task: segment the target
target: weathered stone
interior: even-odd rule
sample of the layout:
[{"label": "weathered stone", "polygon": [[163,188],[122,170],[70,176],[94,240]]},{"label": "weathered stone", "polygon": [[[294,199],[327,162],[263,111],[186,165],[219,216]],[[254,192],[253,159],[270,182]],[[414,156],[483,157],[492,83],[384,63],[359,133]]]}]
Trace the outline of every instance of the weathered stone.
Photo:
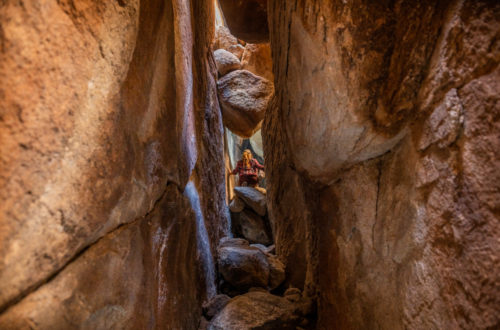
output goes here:
[{"label": "weathered stone", "polygon": [[281,297],[262,292],[255,292],[255,291],[233,298],[225,307],[212,321],[209,327],[212,330],[235,329],[295,329],[295,327],[300,321],[299,317],[294,314],[294,305],[285,299]]},{"label": "weathered stone", "polygon": [[230,201],[229,207],[231,212],[238,213],[244,210],[245,204],[241,199],[236,196],[235,196],[231,202]]},{"label": "weathered stone", "polygon": [[233,54],[241,61],[245,48],[240,44],[235,44],[237,45],[232,45],[227,48],[226,50]]},{"label": "weathered stone", "polygon": [[269,16],[276,96],[266,114],[262,130],[266,160],[268,212],[274,229],[277,253],[288,266],[286,283],[304,291],[304,297],[318,292],[318,328],[359,329],[496,328],[500,321],[498,313],[500,274],[490,271],[500,266],[496,251],[500,250],[498,219],[500,175],[498,105],[500,50],[498,40],[500,5],[490,1],[444,2],[421,1],[418,6],[407,0],[391,5],[365,1],[354,3],[305,0],[301,2],[271,1]]},{"label": "weathered stone", "polygon": [[227,27],[223,26],[219,26],[216,28],[215,37],[215,42],[214,49],[222,49],[229,50],[231,46],[237,45],[239,43],[238,42],[237,38],[233,36]]},{"label": "weathered stone", "polygon": [[419,144],[419,149],[424,150],[432,144],[436,142],[439,147],[443,148],[448,146],[452,143],[456,141],[463,122],[463,112],[462,105],[458,97],[456,89],[452,89],[445,96],[443,101],[432,113],[427,119],[424,125],[422,135]]},{"label": "weathered stone", "polygon": [[203,307],[203,313],[205,317],[209,320],[211,319],[220,311],[225,307],[231,298],[229,296],[222,294],[220,294],[215,296],[207,302],[203,304],[202,309]]},{"label": "weathered stone", "polygon": [[285,279],[285,265],[281,262],[277,256],[271,254],[267,254],[267,259],[269,266],[269,287],[271,290],[277,288]]},{"label": "weathered stone", "polygon": [[263,77],[272,82],[274,78],[272,71],[272,62],[270,45],[268,42],[263,44],[246,44],[241,60],[242,68],[251,72],[259,76]]},{"label": "weathered stone", "polygon": [[210,322],[204,317],[202,317],[199,324],[198,329],[199,330],[207,330],[210,324]]},{"label": "weathered stone", "polygon": [[237,226],[241,235],[251,243],[257,243],[265,245],[268,245],[272,243],[272,240],[267,231],[265,220],[260,216],[248,209],[244,209],[239,215]]},{"label": "weathered stone", "polygon": [[300,289],[291,287],[287,289],[284,294],[285,299],[293,303],[299,302],[301,298],[301,293]]},{"label": "weathered stone", "polygon": [[218,71],[221,76],[231,71],[240,69],[241,65],[240,61],[236,56],[229,52],[223,49],[219,49],[214,52],[214,57]]},{"label": "weathered stone", "polygon": [[[70,329],[74,328],[91,329],[142,329],[147,325],[161,329],[166,323],[170,327],[180,329],[196,327],[200,318],[199,309],[206,293],[193,283],[205,282],[207,274],[197,271],[204,268],[198,255],[203,252],[197,244],[197,225],[194,214],[187,199],[180,194],[175,186],[170,185],[163,199],[148,217],[123,226],[102,238],[48,282],[5,311],[0,316],[0,329],[27,329],[35,324],[41,329]],[[168,289],[168,294],[155,299],[150,296],[164,293]],[[181,270],[177,265],[182,261]]]},{"label": "weathered stone", "polygon": [[264,216],[266,213],[267,208],[266,203],[266,196],[256,189],[252,187],[235,187],[234,190],[235,194],[240,198],[251,208],[259,215]]},{"label": "weathered stone", "polygon": [[269,31],[267,19],[267,0],[247,0],[243,1],[223,0],[219,1],[228,26],[234,36],[247,42],[256,43],[261,43],[269,40]]},{"label": "weathered stone", "polygon": [[247,247],[249,246],[249,242],[246,240],[242,238],[237,238],[225,237],[220,240],[220,242],[218,248],[227,247],[235,247],[239,246],[243,247]]},{"label": "weathered stone", "polygon": [[222,109],[224,125],[232,131],[242,137],[250,137],[259,129],[269,102],[273,94],[273,87],[272,83],[265,79],[257,76],[246,70],[236,70],[222,77],[217,83],[218,87],[219,99]]},{"label": "weathered stone", "polygon": [[[204,263],[211,259],[211,249],[227,229],[224,195],[224,169],[222,162],[222,123],[214,79],[215,71],[209,46],[213,38],[213,4],[208,2],[162,1],[54,1],[12,2],[0,4],[0,187],[0,329],[37,327],[45,329],[96,328],[158,328],[167,325],[179,329],[196,327],[202,300],[214,287],[214,267]],[[184,190],[195,167],[200,204],[193,217],[193,206],[182,198],[172,200],[174,208],[153,221],[150,216],[163,207],[162,196]],[[170,263],[183,264],[180,268]]]},{"label": "weathered stone", "polygon": [[219,271],[226,282],[241,290],[246,290],[253,286],[258,286],[267,287],[269,279],[269,265],[265,254],[257,248],[238,244],[230,245],[226,242],[224,246],[218,248],[218,259]]}]

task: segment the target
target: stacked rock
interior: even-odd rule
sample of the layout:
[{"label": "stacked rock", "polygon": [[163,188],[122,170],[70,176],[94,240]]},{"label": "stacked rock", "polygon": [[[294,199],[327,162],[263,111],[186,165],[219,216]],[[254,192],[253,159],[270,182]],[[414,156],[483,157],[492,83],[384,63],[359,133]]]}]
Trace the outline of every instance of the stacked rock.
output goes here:
[{"label": "stacked rock", "polygon": [[231,213],[233,235],[243,238],[254,244],[261,244],[265,246],[272,244],[272,233],[270,224],[268,220],[265,189],[261,188],[245,187],[234,187],[235,196],[229,206]]},{"label": "stacked rock", "polygon": [[[219,75],[217,84],[219,99],[222,111],[224,125],[234,133],[244,138],[249,138],[260,129],[265,112],[274,93],[274,87],[271,81],[261,76],[271,77],[269,62],[271,64],[270,51],[266,53],[267,47],[248,44],[244,47],[229,31],[225,26],[217,27],[216,36],[214,58]],[[240,60],[244,57],[244,66]],[[256,72],[249,72],[247,68]],[[263,56],[270,59],[262,59]]]}]

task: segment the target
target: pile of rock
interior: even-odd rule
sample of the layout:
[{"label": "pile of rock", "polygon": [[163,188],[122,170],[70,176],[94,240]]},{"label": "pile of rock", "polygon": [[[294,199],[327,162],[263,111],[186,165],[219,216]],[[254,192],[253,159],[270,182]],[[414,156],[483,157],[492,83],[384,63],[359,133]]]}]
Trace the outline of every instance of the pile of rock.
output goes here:
[{"label": "pile of rock", "polygon": [[[271,81],[261,76],[272,77],[270,66],[271,61],[270,52],[267,52],[268,46],[246,44],[245,47],[231,34],[226,27],[218,27],[216,34],[214,57],[219,75],[217,85],[224,125],[234,133],[244,138],[250,138],[261,126],[265,112],[274,93],[274,87]],[[246,69],[254,70],[253,73]]]},{"label": "pile of rock", "polygon": [[261,188],[245,187],[234,187],[235,196],[229,206],[231,212],[232,228],[234,236],[243,238],[254,244],[261,244],[267,246],[272,244],[272,233],[270,224],[267,217],[267,210],[265,189]]},{"label": "pile of rock", "polygon": [[274,246],[266,247],[260,244],[251,244],[242,238],[222,238],[218,248],[218,266],[222,279],[221,290],[226,294],[219,294],[203,305],[204,322],[200,325],[200,329],[297,329],[309,327],[309,317],[312,311],[312,301],[304,297],[298,288],[290,288],[285,291],[283,296],[272,294],[268,291],[275,289],[281,285],[285,278],[285,266],[273,252]]},{"label": "pile of rock", "polygon": [[218,268],[221,278],[219,288],[222,294],[217,295],[203,305],[203,319],[199,329],[209,329],[213,330],[224,329],[313,329],[314,325],[309,322],[314,311],[312,300],[302,294],[301,290],[294,288],[284,289],[285,273],[285,266],[275,254],[275,249],[267,217],[266,196],[265,188],[238,187],[234,189],[236,195],[230,204],[232,223],[236,238],[225,237],[221,240],[217,249],[218,261]]}]

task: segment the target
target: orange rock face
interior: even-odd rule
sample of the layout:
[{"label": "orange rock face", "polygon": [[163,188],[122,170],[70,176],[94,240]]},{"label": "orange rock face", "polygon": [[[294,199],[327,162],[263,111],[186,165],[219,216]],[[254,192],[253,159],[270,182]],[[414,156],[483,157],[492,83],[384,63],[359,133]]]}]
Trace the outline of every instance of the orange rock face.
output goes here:
[{"label": "orange rock face", "polygon": [[272,82],[273,82],[274,78],[272,72],[272,64],[271,51],[269,43],[262,44],[246,44],[245,49],[243,53],[241,61],[243,69],[247,70],[259,76],[263,77]]},{"label": "orange rock face", "polygon": [[500,26],[500,6],[490,1],[471,1],[448,3],[402,1],[394,6],[371,2],[311,1],[293,2],[271,1],[269,16],[275,80],[275,98],[262,125],[266,163],[268,210],[274,225],[277,252],[287,263],[287,282],[318,298],[318,328],[361,329],[487,328],[498,326],[500,319],[496,310],[500,302],[499,273],[491,270],[500,268],[498,214],[500,157],[496,151],[500,148],[499,101],[498,91],[500,84],[498,33]]},{"label": "orange rock face", "polygon": [[[0,7],[0,136],[1,142],[0,165],[0,328],[5,328],[14,321],[23,328],[30,322],[50,328],[68,328],[83,324],[91,328],[100,320],[111,327],[121,328],[134,318],[135,328],[143,328],[169,317],[176,328],[196,328],[203,297],[213,294],[213,272],[210,268],[212,245],[225,233],[224,178],[222,144],[222,120],[216,100],[215,69],[209,48],[213,35],[213,9],[211,4],[180,1],[117,1],[111,2],[46,0],[41,2],[9,3]],[[167,183],[183,192],[190,177],[196,193],[184,197],[176,190],[166,190]],[[205,271],[201,287],[184,287],[195,280],[201,266]],[[158,266],[166,259],[171,266],[159,267],[154,275],[144,273],[144,265]],[[170,198],[179,207],[165,215],[161,209]],[[180,250],[176,245],[185,241],[191,242],[188,250]],[[199,215],[206,219],[206,226],[196,225]],[[174,308],[175,301],[182,301],[185,309]],[[195,203],[200,212],[192,211]]]}]

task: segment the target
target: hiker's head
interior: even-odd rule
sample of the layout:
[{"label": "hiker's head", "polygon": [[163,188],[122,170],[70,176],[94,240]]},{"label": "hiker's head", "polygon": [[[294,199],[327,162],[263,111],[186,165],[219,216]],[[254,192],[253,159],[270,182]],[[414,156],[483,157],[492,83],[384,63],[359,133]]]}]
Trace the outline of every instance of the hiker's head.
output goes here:
[{"label": "hiker's head", "polygon": [[243,153],[242,158],[244,162],[245,163],[249,162],[253,157],[252,158],[252,154],[250,150],[249,149],[245,149]]}]

